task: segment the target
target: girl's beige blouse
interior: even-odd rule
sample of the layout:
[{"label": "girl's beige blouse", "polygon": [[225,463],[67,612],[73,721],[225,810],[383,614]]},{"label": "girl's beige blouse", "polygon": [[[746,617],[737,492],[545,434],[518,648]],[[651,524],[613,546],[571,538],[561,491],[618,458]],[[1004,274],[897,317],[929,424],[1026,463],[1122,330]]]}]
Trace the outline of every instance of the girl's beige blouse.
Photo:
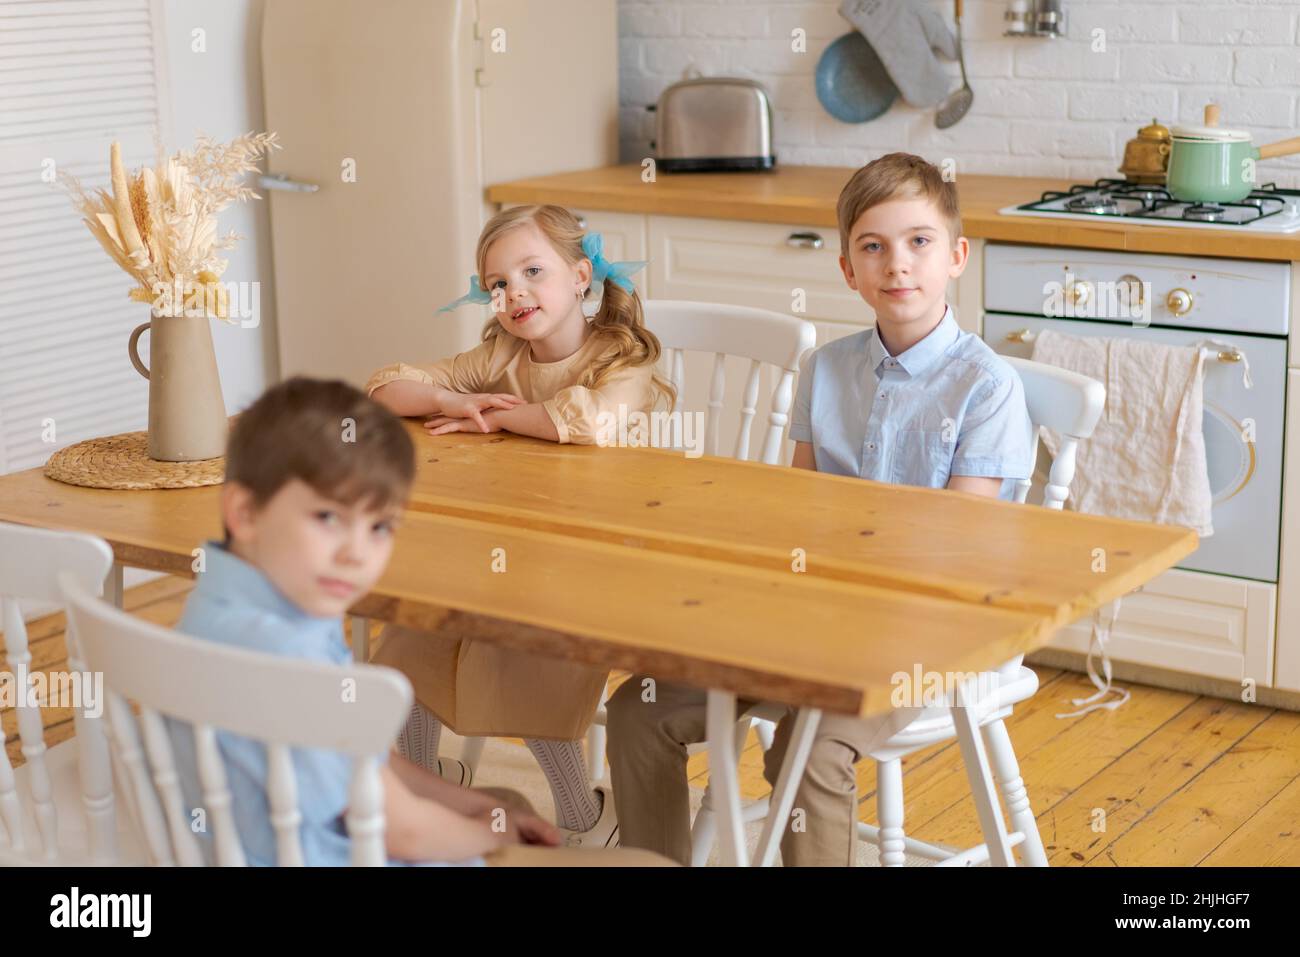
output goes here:
[{"label": "girl's beige blouse", "polygon": [[528,341],[501,332],[470,350],[429,365],[393,364],[376,371],[366,383],[367,396],[383,385],[396,380],[412,380],[463,393],[512,393],[531,403],[541,403],[557,429],[560,443],[596,444],[602,411],[612,414],[617,422],[620,404],[626,407],[624,415],[652,410],[655,399],[651,365],[624,368],[608,376],[595,390],[576,384],[584,371],[610,346],[594,334],[572,355],[556,362],[543,363],[532,360]]}]

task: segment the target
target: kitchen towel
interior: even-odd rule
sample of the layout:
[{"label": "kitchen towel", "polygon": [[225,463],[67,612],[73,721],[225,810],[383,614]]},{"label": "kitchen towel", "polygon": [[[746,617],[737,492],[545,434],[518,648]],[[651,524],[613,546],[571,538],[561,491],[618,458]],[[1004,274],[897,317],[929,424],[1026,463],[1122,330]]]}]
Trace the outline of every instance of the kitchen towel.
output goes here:
[{"label": "kitchen towel", "polygon": [[[1114,517],[1192,527],[1202,538],[1212,534],[1212,501],[1202,426],[1205,353],[1200,346],[1175,346],[1120,337],[1080,337],[1045,329],[1035,337],[1032,359],[1084,374],[1103,383],[1106,389],[1106,406],[1091,438],[1080,442],[1069,503],[1078,511]],[[1060,439],[1045,428],[1042,437],[1050,453],[1055,454]]]},{"label": "kitchen towel", "polygon": [[917,107],[932,107],[942,102],[955,87],[955,81],[942,67],[932,51],[936,49],[954,61],[958,55],[955,37],[939,13],[924,0],[843,0],[839,11],[870,43],[906,102]]},{"label": "kitchen towel", "polygon": [[[1091,437],[1080,442],[1068,504],[1078,511],[1130,519],[1188,526],[1204,537],[1212,534],[1212,502],[1202,424],[1205,350],[1200,346],[1174,346],[1119,337],[1080,337],[1045,329],[1034,338],[1033,360],[1068,369],[1101,381],[1106,387],[1106,405]],[[1106,645],[1121,605],[1117,598],[1106,616],[1100,608],[1094,611],[1086,671],[1097,692],[1089,697],[1072,699],[1078,710],[1057,717],[1075,717],[1099,708],[1113,710],[1128,701],[1129,691],[1112,687],[1112,669]],[[1044,427],[1041,438],[1054,457],[1059,447],[1059,436]],[[1101,658],[1101,674],[1093,667],[1094,652]],[[1113,689],[1121,697],[1104,701]]]}]

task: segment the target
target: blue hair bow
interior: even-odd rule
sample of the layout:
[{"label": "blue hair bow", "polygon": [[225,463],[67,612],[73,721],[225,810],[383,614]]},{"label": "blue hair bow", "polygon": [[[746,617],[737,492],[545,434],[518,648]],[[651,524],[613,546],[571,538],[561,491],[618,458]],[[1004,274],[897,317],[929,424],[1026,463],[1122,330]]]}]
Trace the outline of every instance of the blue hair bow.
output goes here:
[{"label": "blue hair bow", "polygon": [[629,292],[634,292],[634,285],[629,276],[648,265],[647,261],[624,261],[612,262],[603,256],[603,238],[600,233],[592,232],[583,237],[582,246],[585,255],[591,260],[593,267],[592,283],[598,284],[610,279]]},{"label": "blue hair bow", "polygon": [[469,284],[469,291],[462,297],[440,308],[437,312],[448,312],[466,304],[489,304],[493,301],[491,293],[480,288],[479,276],[475,274],[470,277]]}]

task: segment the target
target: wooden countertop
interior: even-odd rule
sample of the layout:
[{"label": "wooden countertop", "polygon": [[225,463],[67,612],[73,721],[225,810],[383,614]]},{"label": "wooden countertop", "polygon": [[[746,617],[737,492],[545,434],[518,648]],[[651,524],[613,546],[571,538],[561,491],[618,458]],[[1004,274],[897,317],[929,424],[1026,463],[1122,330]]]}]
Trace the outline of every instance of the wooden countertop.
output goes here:
[{"label": "wooden countertop", "polygon": [[[488,187],[487,198],[496,203],[552,203],[577,208],[826,227],[836,227],[835,205],[840,190],[854,171],[853,167],[786,166],[767,173],[659,173],[654,183],[643,182],[640,164],[627,164],[518,180]],[[998,209],[1029,202],[1046,190],[1068,188],[1068,180],[969,174],[958,176],[964,227],[967,237],[1012,242],[1127,251],[1283,261],[1300,260],[1300,234],[1128,225],[1121,223],[1001,215]]]}]

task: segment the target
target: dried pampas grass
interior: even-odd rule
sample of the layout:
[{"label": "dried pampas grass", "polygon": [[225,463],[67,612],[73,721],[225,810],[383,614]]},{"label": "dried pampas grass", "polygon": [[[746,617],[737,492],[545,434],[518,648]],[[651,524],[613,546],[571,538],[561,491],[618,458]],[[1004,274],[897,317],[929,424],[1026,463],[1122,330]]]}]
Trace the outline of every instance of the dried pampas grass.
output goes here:
[{"label": "dried pampas grass", "polygon": [[111,190],[87,191],[74,175],[62,171],[59,178],[92,234],[115,262],[139,284],[127,294],[134,300],[153,303],[161,314],[180,315],[197,287],[201,287],[196,300],[215,305],[204,312],[228,319],[227,298],[219,280],[228,263],[217,252],[233,248],[241,237],[232,231],[222,238],[217,235],[217,214],[233,203],[261,197],[242,181],[264,155],[279,147],[274,133],[248,133],[224,144],[200,135],[193,150],[158,158],[157,164],[128,175],[123,165],[119,143],[113,143],[110,152]]}]

